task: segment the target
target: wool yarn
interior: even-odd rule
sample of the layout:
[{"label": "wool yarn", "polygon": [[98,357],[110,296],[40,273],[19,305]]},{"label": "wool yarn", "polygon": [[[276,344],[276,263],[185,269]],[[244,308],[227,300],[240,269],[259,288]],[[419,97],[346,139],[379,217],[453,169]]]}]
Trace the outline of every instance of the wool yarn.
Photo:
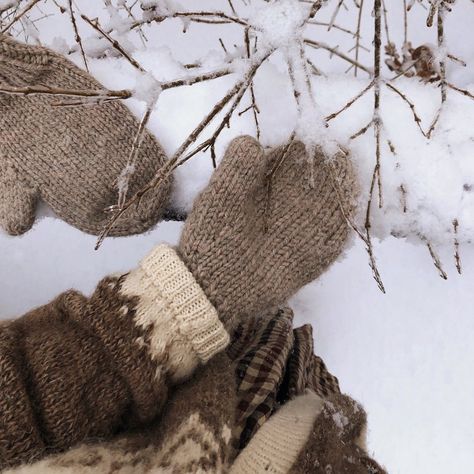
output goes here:
[{"label": "wool yarn", "polygon": [[[313,160],[309,160],[305,146],[297,141],[273,150],[265,155],[263,148],[255,139],[245,136],[236,139],[230,144],[221,163],[213,176],[209,185],[195,202],[192,212],[188,218],[181,237],[178,252],[216,309],[225,326],[231,331],[243,317],[260,314],[269,308],[279,307],[301,287],[319,276],[341,253],[349,233],[346,217],[352,214],[358,188],[350,160],[342,154],[330,160],[319,150]],[[272,175],[270,187],[268,175]]]},{"label": "wool yarn", "polygon": [[[44,200],[61,219],[85,232],[96,235],[102,232],[109,218],[106,209],[118,203],[118,184],[120,175],[127,165],[132,145],[138,129],[138,122],[124,104],[117,100],[78,106],[52,106],[59,100],[57,96],[43,94],[17,95],[0,93],[0,224],[10,235],[19,235],[30,229],[35,220],[35,212],[39,199]],[[103,86],[64,57],[44,47],[22,44],[5,35],[0,35],[0,83],[11,87],[46,86],[50,88],[85,90],[102,90]],[[117,236],[141,233],[155,224],[160,218],[167,204],[171,183],[171,178],[161,186],[148,192],[141,200],[139,205],[129,208],[110,231],[109,235]],[[165,153],[155,138],[147,130],[143,137],[133,173],[129,181],[127,196],[129,198],[146,185],[166,161]]]}]

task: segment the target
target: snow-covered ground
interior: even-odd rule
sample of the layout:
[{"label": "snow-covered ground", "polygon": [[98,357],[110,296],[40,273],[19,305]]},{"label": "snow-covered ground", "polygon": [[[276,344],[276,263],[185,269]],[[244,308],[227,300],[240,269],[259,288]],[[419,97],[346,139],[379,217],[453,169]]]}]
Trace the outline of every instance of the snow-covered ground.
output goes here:
[{"label": "snow-covered ground", "polygon": [[[371,279],[365,251],[358,241],[348,252],[346,256],[317,281],[304,288],[291,302],[296,314],[296,324],[311,322],[314,326],[316,352],[323,357],[331,371],[339,377],[342,389],[363,403],[369,414],[369,449],[393,474],[448,473],[470,474],[474,466],[474,432],[473,379],[474,355],[471,342],[474,334],[474,293],[471,288],[474,277],[474,249],[468,247],[463,251],[464,275],[458,277],[452,265],[445,265],[450,276],[446,282],[433,271],[427,249],[389,237],[382,243],[375,246],[387,291],[386,296],[381,293]],[[175,223],[163,223],[147,235],[107,241],[98,253],[93,250],[95,239],[85,235],[58,220],[46,217],[31,232],[19,239],[4,238],[0,239],[0,314],[3,318],[19,315],[31,308],[46,302],[63,290],[74,287],[90,294],[99,278],[111,272],[128,270],[158,242],[176,243],[182,225]],[[440,254],[449,262],[451,249],[446,247]]]},{"label": "snow-covered ground", "polygon": [[[385,203],[383,210],[374,212],[375,255],[388,294],[382,294],[373,280],[363,245],[356,238],[344,257],[316,282],[303,289],[292,301],[299,323],[310,322],[314,325],[316,349],[340,380],[343,389],[363,403],[369,414],[369,447],[373,454],[392,473],[408,474],[456,472],[462,474],[474,471],[474,407],[469,401],[474,395],[474,352],[469,345],[474,335],[474,294],[470,286],[474,275],[474,249],[470,243],[474,229],[474,101],[451,91],[434,137],[428,142],[416,128],[409,106],[393,93],[383,87],[381,115],[383,120],[382,175]],[[127,271],[159,241],[176,242],[182,225],[164,222],[145,235],[106,241],[98,252],[93,251],[95,240],[54,218],[46,207],[41,208],[39,222],[23,237],[13,238],[0,234],[0,318],[14,317],[72,287],[90,293],[100,277],[114,271]],[[203,57],[209,68],[220,63],[225,56],[217,40],[221,37],[228,49],[242,42],[240,26],[191,25],[183,36],[181,20],[172,20],[144,30],[149,39],[146,53],[130,40],[130,48],[137,47],[134,57],[160,81],[174,78],[186,73],[177,61],[190,62]],[[232,86],[236,77],[230,76],[209,83],[167,91],[160,96],[149,126],[170,156],[211,107]],[[286,140],[298,119],[282,56],[276,55],[257,72],[254,89],[261,112],[262,143],[271,147]],[[371,81],[365,73],[342,75],[347,65],[336,57],[330,60],[326,51],[311,52],[313,62],[329,76],[313,78],[313,92],[322,117],[339,109]],[[474,92],[474,52],[472,48],[474,7],[470,0],[459,0],[446,20],[447,51],[467,62],[467,67],[448,61],[448,81]],[[350,147],[366,193],[374,162],[374,136],[372,130],[350,143],[347,138],[371,120],[373,97],[369,91],[353,108],[331,122],[328,134]],[[202,153],[178,170],[174,204],[189,209],[197,192],[204,187],[212,171],[210,157]],[[47,4],[43,11],[55,14],[36,23],[37,31],[30,25],[31,43],[36,34],[43,43],[61,50],[74,44],[69,18]],[[116,57],[90,60],[91,72],[109,88],[135,88],[138,76],[126,61]],[[433,85],[422,85],[415,79],[399,78],[395,83],[414,103],[426,131],[439,105],[439,90]],[[410,16],[409,39],[416,45],[436,42],[435,30],[423,27],[427,12],[416,3]],[[306,36],[332,44],[346,52],[354,42],[352,36],[311,25]],[[241,133],[256,133],[250,112],[233,120],[217,143],[218,157],[231,138]],[[391,40],[400,45],[403,32],[402,2],[387,1]],[[459,237],[463,274],[458,275],[454,266],[452,220],[459,219]],[[440,279],[421,235],[433,244],[449,280]],[[77,6],[92,17],[100,14],[105,24],[107,17],[92,0],[79,0]],[[371,48],[373,20],[367,7],[362,30],[363,43]],[[353,10],[341,11],[336,24],[352,28],[356,21]],[[200,7],[225,9],[227,1],[204,0]],[[139,117],[146,106],[134,98],[126,102]],[[332,0],[317,18],[322,21],[329,19],[336,3]],[[402,183],[406,190],[407,213],[403,213],[399,187]],[[371,68],[372,54],[361,50],[360,62]],[[91,37],[91,30],[80,24],[84,38]],[[195,8],[194,2],[182,1],[183,8]],[[388,149],[387,139],[395,146],[396,156]],[[390,237],[391,233],[408,235],[408,239]],[[88,41],[92,53],[98,42]],[[71,56],[81,66],[79,53]],[[384,68],[384,77],[394,76]]]}]

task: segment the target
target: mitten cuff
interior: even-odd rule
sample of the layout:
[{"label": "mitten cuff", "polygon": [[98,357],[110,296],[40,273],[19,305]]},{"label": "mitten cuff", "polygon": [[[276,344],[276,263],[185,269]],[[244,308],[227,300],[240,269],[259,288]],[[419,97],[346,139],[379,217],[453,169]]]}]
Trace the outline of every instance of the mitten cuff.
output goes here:
[{"label": "mitten cuff", "polygon": [[[147,277],[145,282],[149,285],[151,290],[156,292],[160,299],[165,301],[167,311],[177,323],[179,329],[182,335],[189,343],[201,362],[206,362],[216,354],[224,349],[229,344],[229,335],[219,318],[216,310],[207,298],[197,282],[173,249],[166,245],[159,245],[141,262],[141,268]],[[164,301],[159,301],[161,307]]]}]

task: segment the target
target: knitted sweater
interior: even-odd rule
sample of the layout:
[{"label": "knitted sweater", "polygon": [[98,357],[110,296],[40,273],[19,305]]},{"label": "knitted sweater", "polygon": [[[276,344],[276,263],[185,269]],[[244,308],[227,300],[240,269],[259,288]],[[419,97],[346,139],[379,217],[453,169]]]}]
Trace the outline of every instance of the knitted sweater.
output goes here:
[{"label": "knitted sweater", "polygon": [[[172,249],[159,245],[138,268],[125,276],[104,278],[90,299],[72,291],[65,293],[49,304],[0,327],[0,470],[15,466],[9,473],[96,473],[189,472],[243,474],[253,472],[295,473],[314,472],[326,473],[328,463],[339,469],[333,472],[384,472],[377,464],[368,458],[360,442],[365,427],[365,414],[359,405],[340,394],[337,380],[329,374],[321,360],[313,355],[312,334],[309,326],[291,331],[292,312],[288,309],[253,320],[238,328],[231,343],[214,309]],[[352,461],[347,471],[347,458]]]},{"label": "knitted sweater", "polygon": [[51,302],[2,327],[0,333],[0,461],[0,468],[41,457],[47,452],[66,449],[87,438],[106,437],[126,427],[142,425],[154,419],[166,401],[169,387],[189,377],[199,364],[204,363],[227,346],[229,338],[214,309],[190,273],[171,248],[159,245],[136,269],[125,276],[104,278],[89,299],[74,291],[67,291]]},{"label": "knitted sweater", "polygon": [[[118,474],[159,472],[190,473],[229,473],[242,474],[259,472],[290,473],[330,472],[367,473],[383,473],[382,469],[366,455],[362,443],[365,414],[358,404],[339,393],[337,380],[327,372],[323,362],[312,354],[312,328],[307,325],[291,331],[292,312],[287,309],[245,325],[244,332],[237,337],[225,353],[220,353],[205,366],[199,368],[190,380],[176,388],[168,400],[161,416],[146,428],[123,434],[110,441],[88,441],[64,453],[50,456],[41,461],[11,470],[7,474],[30,474],[40,472],[49,472],[55,474],[100,474],[104,472]],[[298,394],[290,402],[285,401],[294,394]]]}]

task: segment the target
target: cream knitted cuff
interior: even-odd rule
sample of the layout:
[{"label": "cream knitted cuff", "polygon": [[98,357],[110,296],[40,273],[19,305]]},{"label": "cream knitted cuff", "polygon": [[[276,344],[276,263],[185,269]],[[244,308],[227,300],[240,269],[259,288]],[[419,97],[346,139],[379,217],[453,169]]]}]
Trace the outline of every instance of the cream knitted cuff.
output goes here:
[{"label": "cream knitted cuff", "polygon": [[146,335],[146,343],[150,356],[157,364],[157,381],[163,372],[169,373],[173,381],[178,382],[188,377],[200,363],[205,363],[228,345],[230,338],[218,316],[217,311],[209,301],[200,286],[172,248],[166,245],[158,245],[141,263],[139,267],[127,275],[121,286],[120,292],[130,298],[135,298],[137,302],[133,318],[135,323]]},{"label": "cream knitted cuff", "polygon": [[271,474],[287,474],[290,470],[307,441],[311,433],[315,420],[321,412],[324,402],[315,392],[308,391],[303,395],[299,396],[286,404],[271,417],[259,430],[248,445],[239,455],[230,470],[230,474],[253,474],[257,472],[265,472]]},{"label": "cream knitted cuff", "polygon": [[209,301],[201,288],[185,265],[171,247],[163,244],[158,246],[141,262],[141,267],[166,300],[169,308],[178,322],[181,332],[190,342],[201,361],[206,362],[214,355],[224,349],[229,342],[229,336],[218,316],[217,311]]}]

